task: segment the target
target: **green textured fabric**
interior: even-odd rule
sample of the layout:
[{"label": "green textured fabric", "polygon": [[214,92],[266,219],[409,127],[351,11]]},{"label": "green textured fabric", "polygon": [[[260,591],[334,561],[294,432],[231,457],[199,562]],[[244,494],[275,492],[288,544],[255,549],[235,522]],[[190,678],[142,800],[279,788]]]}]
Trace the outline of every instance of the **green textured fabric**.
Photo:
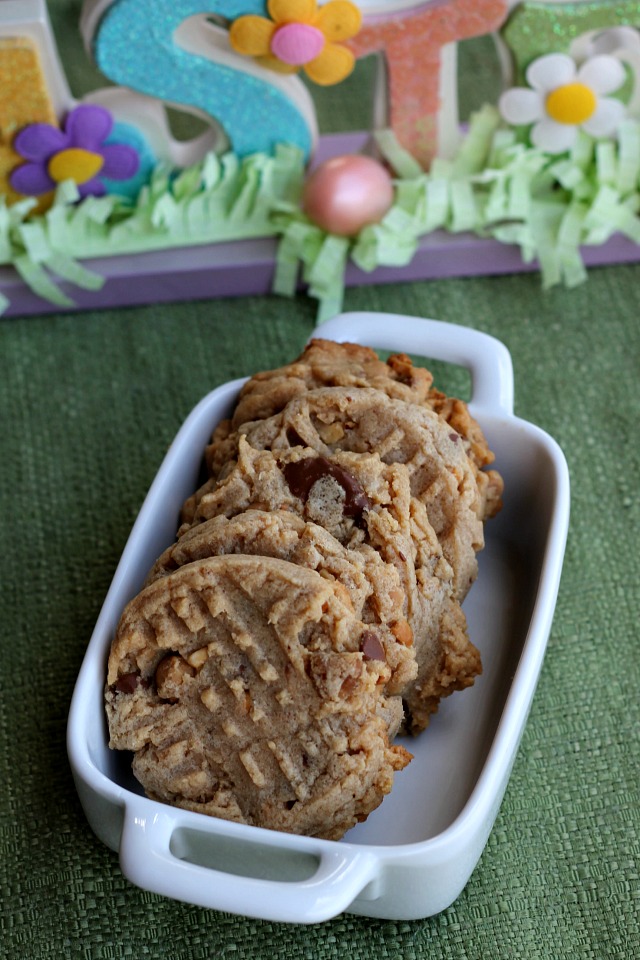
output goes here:
[{"label": "green textured fabric", "polygon": [[[285,926],[207,911],[139,891],[122,878],[116,856],[93,837],[77,799],[65,752],[66,718],[77,671],[129,530],[156,470],[181,421],[202,395],[223,381],[287,361],[299,351],[314,325],[316,306],[310,299],[253,298],[0,320],[0,511],[3,549],[0,559],[2,655],[0,666],[0,958],[170,958],[174,960],[333,960],[346,955],[356,960],[583,960],[629,960],[640,951],[640,670],[638,612],[640,605],[639,494],[640,264],[594,269],[581,287],[543,292],[537,274],[348,289],[344,308],[430,316],[480,329],[501,338],[513,354],[516,382],[516,413],[554,435],[566,453],[572,477],[572,520],[555,621],[533,708],[501,810],[479,865],[457,902],[435,919],[398,923],[343,916],[316,927]],[[456,391],[465,385],[457,370],[438,367],[439,385]],[[51,2],[58,26],[78,14],[80,4]]]}]

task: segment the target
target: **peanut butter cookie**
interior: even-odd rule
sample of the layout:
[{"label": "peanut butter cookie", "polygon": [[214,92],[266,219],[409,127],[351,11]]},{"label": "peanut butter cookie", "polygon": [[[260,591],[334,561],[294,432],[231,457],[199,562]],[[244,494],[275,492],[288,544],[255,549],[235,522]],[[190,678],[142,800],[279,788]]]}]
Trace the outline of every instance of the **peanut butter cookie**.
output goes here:
[{"label": "peanut butter cookie", "polygon": [[383,629],[359,621],[337,582],[291,562],[255,556],[227,555],[191,562],[147,585],[124,611],[109,657],[106,699],[111,747],[134,751],[133,770],[149,796],[185,808],[249,824],[335,839],[370,813],[391,789],[394,773],[404,767],[411,757],[402,747],[389,745],[383,689],[391,674],[381,644],[370,639]]},{"label": "peanut butter cookie", "polygon": [[418,670],[417,677],[402,690],[406,711],[406,728],[414,732],[424,728],[442,697],[469,685],[481,670],[480,656],[467,636],[466,619],[454,591],[454,575],[428,517],[425,505],[411,494],[409,473],[403,464],[384,464],[378,455],[336,451],[331,458],[320,456],[311,448],[297,447],[281,451],[257,450],[240,437],[237,461],[221,482],[209,481],[187,505],[188,522],[174,549],[184,551],[186,536],[195,536],[199,525],[213,517],[239,517],[252,510],[292,513],[325,529],[353,555],[364,547],[377,551],[382,559],[396,569],[404,596],[403,615],[409,626]]},{"label": "peanut butter cookie", "polygon": [[458,433],[472,464],[480,494],[479,505],[481,519],[488,519],[500,510],[503,486],[502,479],[496,471],[486,469],[495,459],[479,424],[470,414],[466,403],[456,398],[449,397],[434,387],[431,372],[417,365],[405,353],[394,354],[384,363],[371,348],[349,343],[338,343],[318,338],[311,341],[297,360],[274,370],[257,373],[244,385],[231,421],[224,424],[220,431],[229,433],[252,421],[266,419],[282,411],[290,400],[309,390],[327,386],[373,387],[393,398],[430,408]]},{"label": "peanut butter cookie", "polygon": [[363,454],[376,453],[385,464],[404,464],[409,476],[412,495],[425,504],[429,518],[454,573],[454,589],[459,600],[463,599],[477,574],[476,552],[484,545],[483,525],[480,516],[480,497],[474,471],[458,434],[430,409],[391,398],[372,388],[335,387],[307,391],[291,400],[278,415],[243,426],[244,434],[232,433],[209,448],[209,465],[214,479],[222,478],[237,456],[240,437],[244,435],[248,444],[257,449],[278,451],[298,447],[308,447],[329,458],[337,452],[348,451]]}]

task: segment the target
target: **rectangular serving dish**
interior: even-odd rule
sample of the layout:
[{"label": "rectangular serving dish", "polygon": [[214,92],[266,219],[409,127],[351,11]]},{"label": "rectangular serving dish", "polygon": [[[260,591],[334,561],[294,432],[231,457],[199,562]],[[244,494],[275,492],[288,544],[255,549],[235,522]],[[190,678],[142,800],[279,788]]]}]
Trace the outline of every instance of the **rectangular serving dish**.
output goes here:
[{"label": "rectangular serving dish", "polygon": [[505,480],[504,509],[486,525],[486,545],[480,556],[479,576],[465,603],[471,638],[482,653],[484,672],[471,689],[445,700],[425,733],[406,742],[415,759],[397,776],[391,793],[370,817],[337,842],[297,836],[231,823],[148,800],[132,776],[128,756],[109,750],[103,699],[107,653],[124,605],[138,592],[153,561],[174,538],[180,506],[198,485],[204,448],[216,423],[230,412],[243,381],[231,381],[208,394],[188,416],[165,457],[132,530],[95,627],[75,687],[68,721],[68,754],[82,806],[95,835],[119,854],[123,874],[138,887],[197,905],[275,921],[310,923],[324,921],[344,911],[386,919],[419,919],[442,911],[458,897],[476,866],[497,815],[534,694],[554,614],[569,522],[569,477],[565,458],[555,441],[537,427],[513,416],[513,368],[506,346],[484,333],[438,321],[386,314],[343,313],[311,334],[458,364],[470,370],[472,385],[471,411],[483,427]]}]

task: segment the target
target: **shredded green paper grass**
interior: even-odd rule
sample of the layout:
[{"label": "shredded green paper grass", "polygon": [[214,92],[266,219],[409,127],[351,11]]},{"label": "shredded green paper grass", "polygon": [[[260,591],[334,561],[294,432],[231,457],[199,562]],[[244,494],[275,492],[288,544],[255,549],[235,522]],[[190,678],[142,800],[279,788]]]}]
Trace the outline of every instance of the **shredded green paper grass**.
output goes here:
[{"label": "shredded green paper grass", "polygon": [[622,123],[616,142],[598,142],[581,133],[572,152],[556,158],[522,142],[514,130],[503,128],[497,109],[487,105],[472,118],[470,128],[456,157],[452,161],[436,160],[428,173],[420,172],[388,131],[377,137],[379,150],[397,174],[395,203],[380,224],[367,227],[324,266],[325,236],[297,210],[280,211],[275,218],[282,235],[279,258],[288,265],[276,287],[279,292],[292,293],[295,259],[302,265],[304,279],[314,278],[311,292],[319,298],[319,320],[325,319],[340,309],[346,264],[350,259],[366,272],[381,266],[402,266],[410,263],[422,238],[438,230],[454,233],[468,232],[519,247],[524,264],[538,261],[545,289],[560,284],[572,287],[584,281],[586,273],[580,247],[603,244],[617,232],[640,244],[640,122],[629,118]]},{"label": "shredded green paper grass", "polygon": [[[257,154],[241,160],[231,153],[219,157],[211,152],[201,162],[180,172],[177,176],[163,166],[156,168],[148,185],[143,188],[134,203],[114,195],[86,198],[79,204],[76,185],[69,182],[59,185],[52,207],[44,215],[31,216],[35,201],[28,199],[8,207],[0,197],[0,265],[13,265],[26,284],[41,297],[59,306],[71,306],[72,302],[59,286],[61,279],[84,289],[99,290],[105,279],[77,262],[93,258],[145,252],[178,247],[277,235],[271,215],[278,204],[294,204],[300,196],[304,174],[303,156],[296,148],[282,146],[271,156]],[[7,302],[5,297],[0,307],[6,310]]]},{"label": "shredded green paper grass", "polygon": [[176,176],[159,167],[134,204],[114,196],[87,199],[78,205],[74,184],[62,184],[48,213],[32,217],[33,200],[7,207],[0,199],[0,264],[12,264],[29,286],[42,297],[64,307],[71,303],[58,284],[61,279],[84,289],[99,289],[104,280],[77,261],[97,257],[268,236],[279,237],[273,291],[291,297],[301,279],[318,303],[320,322],[341,310],[345,273],[349,259],[367,273],[381,266],[402,267],[411,261],[422,238],[438,230],[454,234],[468,232],[519,247],[523,263],[539,262],[544,288],[559,284],[575,286],[587,277],[580,247],[603,244],[617,232],[640,244],[640,122],[630,118],[621,123],[616,141],[597,142],[581,132],[571,153],[555,157],[527,145],[513,129],[505,129],[495,108],[487,105],[476,114],[454,160],[436,160],[426,174],[387,130],[376,135],[378,148],[395,173],[395,202],[383,220],[350,239],[327,234],[307,219],[299,206],[305,171],[301,154],[283,145],[272,158],[259,154],[240,160],[232,153],[219,158],[213,154]]}]

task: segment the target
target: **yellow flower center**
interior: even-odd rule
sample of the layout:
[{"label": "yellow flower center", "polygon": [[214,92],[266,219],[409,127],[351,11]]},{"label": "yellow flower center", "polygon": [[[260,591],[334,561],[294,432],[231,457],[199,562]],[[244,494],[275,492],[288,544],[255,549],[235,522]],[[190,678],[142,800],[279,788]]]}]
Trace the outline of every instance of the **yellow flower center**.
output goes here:
[{"label": "yellow flower center", "polygon": [[52,157],[48,165],[48,172],[52,179],[58,183],[68,180],[72,180],[78,184],[83,184],[92,179],[102,168],[105,160],[98,154],[79,148],[70,148],[59,152]]},{"label": "yellow flower center", "polygon": [[570,125],[578,125],[589,119],[595,111],[597,106],[597,99],[591,88],[577,81],[560,86],[549,94],[546,100],[546,110],[549,116],[558,123]]}]

